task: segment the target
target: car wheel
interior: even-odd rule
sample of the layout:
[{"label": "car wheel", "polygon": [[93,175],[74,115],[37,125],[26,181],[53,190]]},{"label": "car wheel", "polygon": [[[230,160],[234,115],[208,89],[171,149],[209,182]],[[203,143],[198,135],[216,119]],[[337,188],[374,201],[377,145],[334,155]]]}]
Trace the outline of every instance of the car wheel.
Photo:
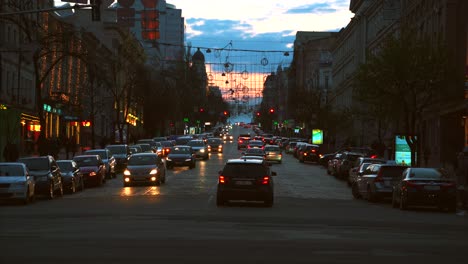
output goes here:
[{"label": "car wheel", "polygon": [[374,193],[372,191],[369,185],[367,188],[367,200],[370,202],[376,202],[376,198]]},{"label": "car wheel", "polygon": [[80,183],[81,181],[80,187],[80,191],[84,191],[85,185],[84,187],[85,183],[84,185],[84,179],[81,177]]},{"label": "car wheel", "polygon": [[358,187],[356,183],[354,183],[351,188],[352,190],[352,194],[355,199],[360,199],[361,197],[360,193],[359,192]]},{"label": "car wheel", "polygon": [[54,192],[53,183],[50,183],[49,186],[48,199],[52,200],[53,198],[54,200]]},{"label": "car wheel", "polygon": [[395,193],[393,191],[392,194],[392,206],[393,208],[397,208],[398,206],[398,204],[395,197]]},{"label": "car wheel", "polygon": [[407,210],[408,208],[408,204],[407,197],[404,196],[406,195],[400,194],[400,210]]},{"label": "car wheel", "polygon": [[60,185],[60,187],[58,191],[58,195],[61,197],[62,197],[64,193],[63,184],[62,182]]},{"label": "car wheel", "polygon": [[75,179],[72,179],[70,190],[70,191],[72,194],[76,192],[76,186]]},{"label": "car wheel", "polygon": [[264,201],[265,208],[266,207],[272,207],[274,203],[274,199],[272,195],[271,197],[270,197]]},{"label": "car wheel", "polygon": [[23,204],[26,205],[30,203],[31,201],[32,196],[30,196],[30,189],[28,188],[27,190],[25,199],[23,200]]}]

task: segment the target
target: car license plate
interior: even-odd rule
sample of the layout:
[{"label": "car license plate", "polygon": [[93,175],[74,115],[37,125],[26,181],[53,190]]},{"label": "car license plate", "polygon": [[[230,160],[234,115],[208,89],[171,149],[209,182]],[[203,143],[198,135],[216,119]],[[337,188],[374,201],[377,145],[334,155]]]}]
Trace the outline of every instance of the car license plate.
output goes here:
[{"label": "car license plate", "polygon": [[430,191],[436,190],[440,190],[440,186],[424,186],[424,189],[427,190],[432,190]]},{"label": "car license plate", "polygon": [[250,181],[236,181],[236,185],[245,185],[243,186],[248,185],[252,185],[252,182]]}]

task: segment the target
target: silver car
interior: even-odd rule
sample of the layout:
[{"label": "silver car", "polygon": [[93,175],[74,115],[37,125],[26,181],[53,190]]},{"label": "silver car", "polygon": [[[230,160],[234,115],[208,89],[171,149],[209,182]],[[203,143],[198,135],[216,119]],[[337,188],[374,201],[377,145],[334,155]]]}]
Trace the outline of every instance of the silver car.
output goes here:
[{"label": "silver car", "polygon": [[25,164],[16,162],[6,163],[8,162],[2,162],[0,165],[0,200],[21,200],[25,204],[34,201],[35,195],[35,184],[34,177],[30,176]]},{"label": "silver car", "polygon": [[268,161],[275,161],[279,163],[282,163],[282,151],[280,147],[276,145],[267,145],[264,147],[265,155],[265,160]]}]

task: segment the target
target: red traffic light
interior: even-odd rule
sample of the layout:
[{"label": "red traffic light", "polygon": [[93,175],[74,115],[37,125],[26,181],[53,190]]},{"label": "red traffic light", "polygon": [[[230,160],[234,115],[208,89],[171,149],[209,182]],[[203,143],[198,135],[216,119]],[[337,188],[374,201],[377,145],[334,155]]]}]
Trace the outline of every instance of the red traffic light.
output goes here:
[{"label": "red traffic light", "polygon": [[256,115],[259,116],[260,116],[260,112],[257,112]]},{"label": "red traffic light", "polygon": [[204,108],[200,108],[199,111],[200,112],[204,112]]},{"label": "red traffic light", "polygon": [[271,114],[275,112],[274,108],[270,108],[269,112],[271,113]]},{"label": "red traffic light", "polygon": [[228,112],[226,111],[223,112],[224,115],[228,115]]}]

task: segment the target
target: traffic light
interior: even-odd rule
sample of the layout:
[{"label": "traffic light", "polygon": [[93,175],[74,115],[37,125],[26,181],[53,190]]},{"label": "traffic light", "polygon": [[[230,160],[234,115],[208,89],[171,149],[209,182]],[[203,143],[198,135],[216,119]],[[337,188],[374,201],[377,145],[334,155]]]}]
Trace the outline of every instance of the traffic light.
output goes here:
[{"label": "traffic light", "polygon": [[202,113],[204,112],[204,108],[199,108],[199,112]]},{"label": "traffic light", "polygon": [[273,114],[275,112],[274,108],[270,108],[269,112],[271,113],[269,114]]},{"label": "traffic light", "polygon": [[100,21],[101,19],[101,15],[100,10],[102,2],[102,0],[91,0],[92,9],[91,12],[92,17],[92,21]]},{"label": "traffic light", "polygon": [[256,112],[256,116],[260,116],[260,112]]},{"label": "traffic light", "polygon": [[229,112],[225,111],[222,113],[226,116],[229,114],[227,113]]}]

